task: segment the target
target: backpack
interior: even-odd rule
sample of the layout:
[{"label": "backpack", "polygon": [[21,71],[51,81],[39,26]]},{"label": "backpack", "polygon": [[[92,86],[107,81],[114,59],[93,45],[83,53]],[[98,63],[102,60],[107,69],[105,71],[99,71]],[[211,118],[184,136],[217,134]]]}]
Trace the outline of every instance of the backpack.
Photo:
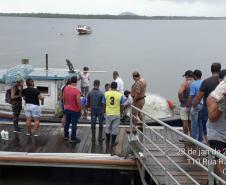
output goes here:
[{"label": "backpack", "polygon": [[11,104],[12,104],[11,92],[11,88],[7,90],[5,94],[5,102]]}]

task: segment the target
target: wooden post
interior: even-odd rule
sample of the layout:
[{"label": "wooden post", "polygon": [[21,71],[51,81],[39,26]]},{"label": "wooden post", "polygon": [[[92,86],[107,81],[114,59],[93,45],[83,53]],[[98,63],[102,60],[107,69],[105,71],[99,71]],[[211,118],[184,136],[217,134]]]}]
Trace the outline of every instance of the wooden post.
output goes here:
[{"label": "wooden post", "polygon": [[46,54],[46,70],[48,70],[48,54]]}]

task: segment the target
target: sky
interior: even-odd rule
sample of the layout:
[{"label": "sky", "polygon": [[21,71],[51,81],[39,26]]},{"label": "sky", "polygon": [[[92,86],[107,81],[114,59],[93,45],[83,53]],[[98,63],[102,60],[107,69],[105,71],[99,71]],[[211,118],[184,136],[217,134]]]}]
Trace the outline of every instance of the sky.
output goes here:
[{"label": "sky", "polygon": [[54,13],[77,14],[111,14],[115,15],[119,14],[123,12],[131,12],[135,13],[139,15],[154,16],[212,16],[217,17],[222,16],[226,16],[226,0],[0,0],[0,12],[7,13],[47,13]]}]

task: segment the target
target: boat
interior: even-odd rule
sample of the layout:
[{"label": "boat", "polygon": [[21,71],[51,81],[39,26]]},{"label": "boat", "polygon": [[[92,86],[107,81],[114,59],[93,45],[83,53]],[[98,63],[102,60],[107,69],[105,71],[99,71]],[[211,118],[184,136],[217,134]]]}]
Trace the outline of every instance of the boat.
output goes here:
[{"label": "boat", "polygon": [[[35,86],[45,98],[43,102],[41,102],[41,107],[42,111],[40,119],[41,122],[55,122],[59,123],[63,114],[61,110],[61,103],[60,96],[62,86],[66,83],[67,79],[71,78],[73,76],[77,76],[78,80],[80,78],[81,72],[79,69],[75,69],[70,61],[66,59],[68,69],[48,68],[48,61],[45,68],[35,68],[29,64],[29,59],[22,59],[21,64],[8,69],[1,69],[0,72],[0,119],[12,119],[13,117],[11,105],[5,101],[6,90],[10,89],[17,75],[21,75],[24,79],[33,78]],[[173,114],[172,109],[170,109],[165,98],[152,94],[153,95],[147,94],[144,110],[154,116],[154,117],[162,119],[169,124],[177,122],[179,126],[181,123],[179,116]],[[79,123],[90,124],[90,117],[87,119],[80,118]],[[23,108],[20,117],[21,122],[26,120]],[[128,125],[129,120],[120,122],[123,125]],[[102,73],[107,71],[88,71],[94,73]],[[153,120],[149,122],[153,125]]]},{"label": "boat", "polygon": [[84,25],[78,25],[76,29],[77,30],[79,34],[91,34],[92,32],[92,30],[90,26]]},{"label": "boat", "polygon": [[[16,76],[22,76],[24,79],[31,78],[34,80],[35,88],[37,88],[44,97],[45,98],[40,105],[42,110],[41,121],[51,121],[49,122],[55,121],[59,122],[61,120],[55,116],[55,111],[60,101],[60,96],[62,86],[66,83],[67,79],[71,78],[73,76],[77,76],[78,80],[80,77],[80,69],[74,69],[72,64],[67,59],[67,62],[69,69],[48,68],[47,64],[45,68],[35,68],[29,64],[29,59],[22,59],[22,63],[11,68],[7,69],[1,69],[0,72],[0,118],[12,118],[12,112],[11,105],[5,101],[5,95],[7,90],[10,89],[15,80]],[[23,110],[21,114],[21,119],[24,120],[25,116]]]}]

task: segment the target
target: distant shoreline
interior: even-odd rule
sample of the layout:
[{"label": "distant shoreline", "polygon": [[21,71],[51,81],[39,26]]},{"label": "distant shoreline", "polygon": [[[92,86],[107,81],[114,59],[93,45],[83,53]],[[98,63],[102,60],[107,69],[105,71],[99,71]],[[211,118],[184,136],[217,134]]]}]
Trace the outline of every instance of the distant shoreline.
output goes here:
[{"label": "distant shoreline", "polygon": [[132,19],[139,20],[226,20],[226,17],[209,17],[189,16],[149,16],[129,15],[107,15],[109,14],[103,15],[90,15],[70,14],[62,14],[42,13],[0,13],[1,18],[2,17],[4,16],[11,17],[26,17],[45,18],[61,18],[80,19],[124,19],[128,20]]}]

